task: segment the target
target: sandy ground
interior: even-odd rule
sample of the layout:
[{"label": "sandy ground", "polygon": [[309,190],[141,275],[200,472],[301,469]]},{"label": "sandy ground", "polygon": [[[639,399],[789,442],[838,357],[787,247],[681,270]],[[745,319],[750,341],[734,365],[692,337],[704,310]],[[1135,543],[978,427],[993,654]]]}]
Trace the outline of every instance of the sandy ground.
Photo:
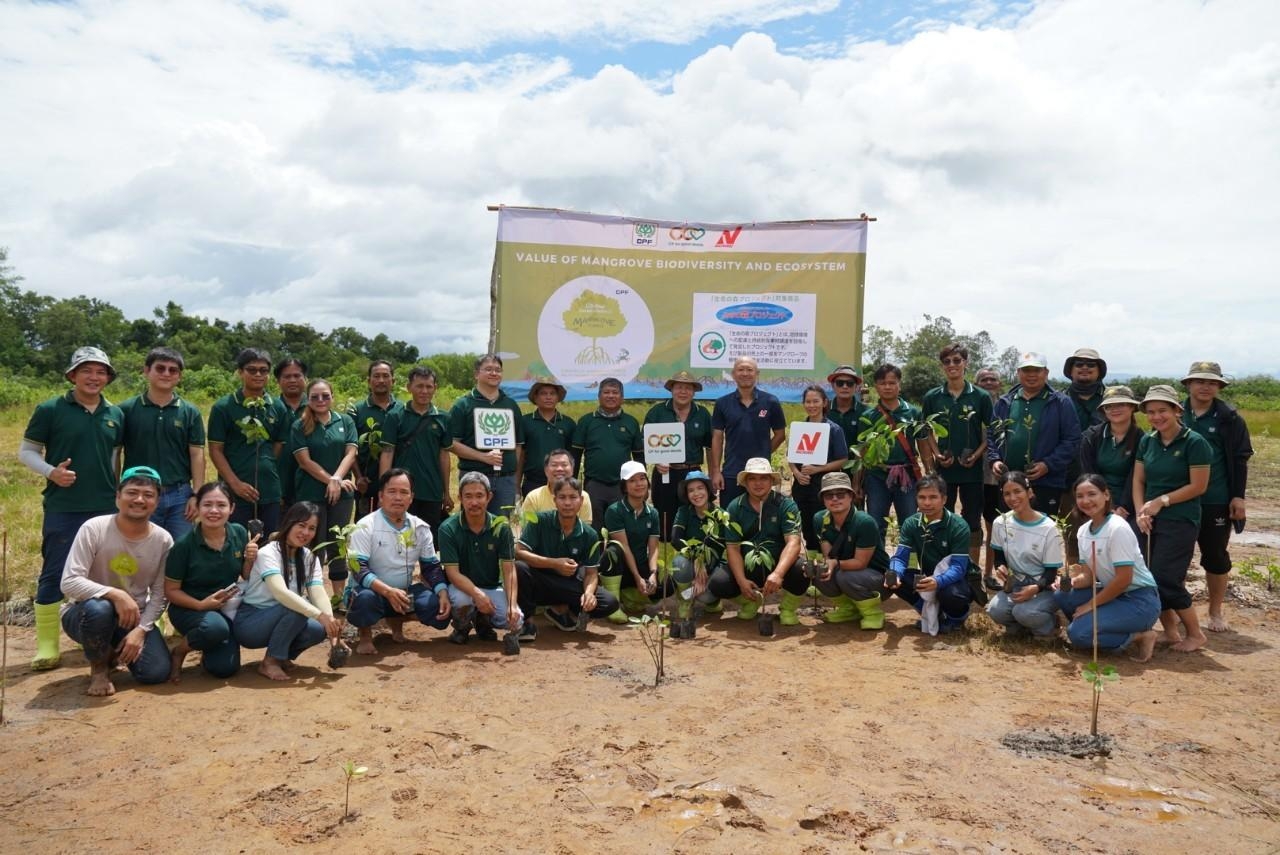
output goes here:
[{"label": "sandy ground", "polygon": [[[34,643],[29,629],[11,629],[0,809],[4,852],[160,851],[191,847],[210,852],[334,851],[339,845],[367,852],[1080,852],[1148,852],[1172,848],[1228,853],[1270,852],[1280,847],[1280,656],[1280,606],[1260,588],[1246,588],[1231,604],[1234,632],[1214,636],[1206,653],[1188,655],[1162,650],[1145,666],[1114,658],[1121,676],[1102,697],[1101,730],[1116,741],[1110,758],[1023,757],[1001,746],[1003,735],[1036,729],[1068,734],[1088,733],[1090,691],[1079,675],[1085,656],[1001,639],[983,616],[965,634],[929,639],[914,631],[914,613],[897,604],[883,633],[820,624],[814,616],[770,639],[730,615],[705,619],[695,640],[668,642],[666,679],[658,689],[637,630],[598,625],[582,636],[548,628],[517,657],[502,657],[497,644],[450,645],[443,634],[411,624],[404,646],[379,637],[379,654],[330,672],[318,647],[301,658],[295,685],[274,684],[257,675],[254,651],[239,676],[223,683],[201,673],[192,655],[180,686],[140,687],[121,674],[114,699],[88,699],[83,658],[64,638],[64,668],[39,675],[25,670]],[[353,818],[344,822],[342,760],[369,767],[350,789]]]}]

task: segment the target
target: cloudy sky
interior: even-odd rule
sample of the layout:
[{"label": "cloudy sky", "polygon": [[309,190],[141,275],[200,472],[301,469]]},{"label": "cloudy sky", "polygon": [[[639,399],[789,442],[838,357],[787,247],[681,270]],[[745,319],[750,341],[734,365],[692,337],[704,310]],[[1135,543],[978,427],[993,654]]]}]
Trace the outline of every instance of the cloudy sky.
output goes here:
[{"label": "cloudy sky", "polygon": [[280,0],[5,2],[0,7],[0,104],[7,126],[0,168],[0,241],[28,288],[61,297],[83,293],[108,299],[134,318],[173,298],[189,312],[247,322],[264,315],[329,328],[347,324],[417,343],[426,353],[483,348],[496,218],[486,204],[531,205],[696,222],[876,216],[869,239],[866,321],[898,330],[918,324],[923,312],[949,316],[961,330],[987,329],[1002,346],[1041,349],[1057,364],[1077,345],[1095,345],[1118,372],[1175,373],[1193,358],[1217,358],[1234,374],[1280,370],[1280,4],[1272,0],[719,0],[666,4],[586,0],[503,2]]}]

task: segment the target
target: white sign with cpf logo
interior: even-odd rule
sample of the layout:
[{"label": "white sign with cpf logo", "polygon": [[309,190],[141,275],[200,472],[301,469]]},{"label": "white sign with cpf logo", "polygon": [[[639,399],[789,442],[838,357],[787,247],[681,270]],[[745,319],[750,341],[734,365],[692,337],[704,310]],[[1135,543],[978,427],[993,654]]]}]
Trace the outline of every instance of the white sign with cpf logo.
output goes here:
[{"label": "white sign with cpf logo", "polygon": [[788,435],[788,461],[801,465],[806,464],[822,465],[828,463],[828,453],[830,437],[830,424],[804,421],[790,423]]},{"label": "white sign with cpf logo", "polygon": [[685,462],[686,455],[685,440],[685,425],[679,422],[647,424],[643,426],[644,462],[649,465],[668,464],[680,464]]},{"label": "white sign with cpf logo", "polygon": [[515,418],[511,410],[491,408],[476,408],[474,412],[476,447],[479,451],[500,450],[514,450],[516,446],[516,433]]}]

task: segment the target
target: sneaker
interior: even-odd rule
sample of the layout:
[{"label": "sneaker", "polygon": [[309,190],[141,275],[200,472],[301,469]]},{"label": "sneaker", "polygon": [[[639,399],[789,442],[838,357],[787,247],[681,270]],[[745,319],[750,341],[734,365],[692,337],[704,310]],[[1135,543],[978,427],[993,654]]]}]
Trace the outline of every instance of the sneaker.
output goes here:
[{"label": "sneaker", "polygon": [[517,636],[520,642],[527,643],[535,641],[537,637],[537,629],[534,623],[531,619],[526,618]]},{"label": "sneaker", "polygon": [[560,612],[550,608],[545,611],[544,617],[551,621],[554,626],[562,631],[573,632],[577,630],[577,622],[572,615],[567,612]]}]

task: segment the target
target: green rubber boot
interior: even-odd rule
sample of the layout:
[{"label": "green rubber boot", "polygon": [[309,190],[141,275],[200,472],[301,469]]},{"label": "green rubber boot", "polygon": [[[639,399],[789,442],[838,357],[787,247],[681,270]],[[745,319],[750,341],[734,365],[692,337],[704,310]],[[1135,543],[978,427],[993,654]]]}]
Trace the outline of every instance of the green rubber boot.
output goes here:
[{"label": "green rubber boot", "polygon": [[[634,613],[645,614],[650,603],[649,598],[634,588],[621,588],[621,600],[622,606],[625,611]],[[619,584],[622,582],[619,576]]]},{"label": "green rubber boot", "polygon": [[50,604],[34,604],[34,610],[37,640],[37,652],[31,663],[32,671],[43,671],[57,668],[60,664],[60,610],[61,602]]},{"label": "green rubber boot", "polygon": [[784,626],[794,626],[800,623],[797,612],[799,607],[803,602],[803,598],[799,595],[792,594],[784,590],[780,601],[779,610],[779,623]]},{"label": "green rubber boot", "polygon": [[[610,593],[621,602],[621,575],[601,575],[598,577],[600,586]],[[628,623],[628,617],[621,607],[607,617],[610,622],[616,624],[624,624]]]},{"label": "green rubber boot", "polygon": [[753,597],[749,599],[745,597],[740,596],[733,599],[732,601],[738,604],[737,617],[742,620],[749,620],[755,618],[759,610],[761,602]]},{"label": "green rubber boot", "polygon": [[833,624],[850,622],[858,618],[858,611],[854,602],[846,595],[837,595],[832,601],[835,607],[826,613],[823,617],[824,622]]},{"label": "green rubber boot", "polygon": [[879,593],[869,599],[853,602],[860,614],[860,626],[862,630],[879,630],[884,627],[885,617]]}]

